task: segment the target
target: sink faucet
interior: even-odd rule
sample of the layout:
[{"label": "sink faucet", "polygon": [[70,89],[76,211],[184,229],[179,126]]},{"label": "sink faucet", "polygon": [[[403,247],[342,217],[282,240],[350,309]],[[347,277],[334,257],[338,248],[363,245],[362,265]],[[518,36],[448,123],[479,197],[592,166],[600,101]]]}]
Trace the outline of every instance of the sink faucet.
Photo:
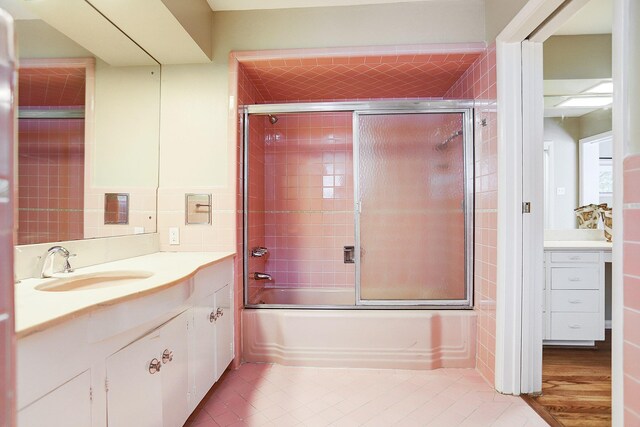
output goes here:
[{"label": "sink faucet", "polygon": [[[61,254],[65,261],[63,269],[63,273],[68,273],[73,272],[69,262],[69,258],[73,256],[67,249],[61,246],[53,246],[48,250],[43,263],[41,274],[41,278],[48,278],[52,277],[55,272],[54,269],[54,265],[55,255],[59,253]],[[47,266],[49,271],[47,273]]]}]

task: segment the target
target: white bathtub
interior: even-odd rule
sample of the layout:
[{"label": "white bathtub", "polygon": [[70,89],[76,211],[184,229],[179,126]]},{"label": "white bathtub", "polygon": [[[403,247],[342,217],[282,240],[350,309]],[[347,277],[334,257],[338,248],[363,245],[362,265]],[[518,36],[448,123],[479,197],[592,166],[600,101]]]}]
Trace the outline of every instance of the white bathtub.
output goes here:
[{"label": "white bathtub", "polygon": [[266,288],[261,290],[257,297],[258,303],[263,304],[303,305],[344,305],[351,306],[355,305],[355,289],[336,289],[314,288]]},{"label": "white bathtub", "polygon": [[469,310],[350,310],[274,309],[244,309],[242,315],[243,359],[250,362],[271,362],[285,365],[304,366],[412,369],[433,369],[442,367],[475,368],[476,340],[476,312]]}]

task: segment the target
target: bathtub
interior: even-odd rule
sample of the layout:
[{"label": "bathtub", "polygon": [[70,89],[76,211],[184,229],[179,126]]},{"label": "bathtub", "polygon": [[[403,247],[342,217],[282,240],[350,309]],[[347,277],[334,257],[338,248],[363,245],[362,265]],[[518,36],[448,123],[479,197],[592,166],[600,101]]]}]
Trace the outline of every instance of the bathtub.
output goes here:
[{"label": "bathtub", "polygon": [[344,305],[351,306],[355,305],[355,293],[354,289],[296,288],[265,288],[258,294],[257,299],[260,304],[304,305]]},{"label": "bathtub", "polygon": [[[280,309],[246,309],[242,311],[243,360],[250,362],[267,362],[295,366],[378,368],[403,369],[475,368],[477,314],[471,310],[408,310]],[[319,290],[297,289],[293,290],[271,289],[264,292],[264,302],[271,304],[319,304]],[[321,292],[322,298],[346,298],[345,292],[333,291]],[[336,304],[334,299],[328,304]]]}]

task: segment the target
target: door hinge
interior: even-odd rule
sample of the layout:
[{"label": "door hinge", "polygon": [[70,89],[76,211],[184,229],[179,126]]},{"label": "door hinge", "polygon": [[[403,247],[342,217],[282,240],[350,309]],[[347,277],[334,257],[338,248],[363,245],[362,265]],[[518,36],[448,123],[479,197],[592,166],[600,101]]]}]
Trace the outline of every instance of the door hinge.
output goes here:
[{"label": "door hinge", "polygon": [[522,205],[522,213],[526,213],[527,214],[531,213],[531,202],[523,202]]},{"label": "door hinge", "polygon": [[108,378],[105,378],[105,392],[108,392],[109,390],[109,385]]},{"label": "door hinge", "polygon": [[90,401],[93,402],[93,390],[91,386],[89,392]]}]

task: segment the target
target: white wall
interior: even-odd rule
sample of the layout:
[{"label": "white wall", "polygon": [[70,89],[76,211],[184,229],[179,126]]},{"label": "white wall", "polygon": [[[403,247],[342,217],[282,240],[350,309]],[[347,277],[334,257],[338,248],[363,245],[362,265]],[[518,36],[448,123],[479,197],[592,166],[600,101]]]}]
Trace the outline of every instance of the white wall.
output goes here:
[{"label": "white wall", "polygon": [[[572,210],[578,206],[578,142],[580,130],[578,118],[545,118],[544,125],[544,140],[553,141],[554,161],[553,167],[554,181],[554,187],[552,191],[552,197],[554,201],[553,223],[553,229],[570,229],[577,228],[576,216]],[[559,187],[564,187],[565,195],[557,195],[556,191]]]},{"label": "white wall", "polygon": [[529,0],[486,0],[485,20],[486,24],[486,40],[490,44],[505,27],[517,14],[527,2]]}]

